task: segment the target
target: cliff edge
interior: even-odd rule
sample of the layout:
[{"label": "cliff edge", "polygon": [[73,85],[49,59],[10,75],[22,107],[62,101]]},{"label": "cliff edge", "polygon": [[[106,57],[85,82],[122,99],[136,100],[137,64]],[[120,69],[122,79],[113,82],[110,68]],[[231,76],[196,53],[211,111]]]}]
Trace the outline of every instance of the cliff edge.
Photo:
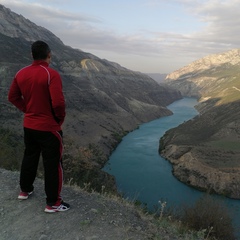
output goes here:
[{"label": "cliff edge", "polygon": [[95,193],[89,193],[79,188],[64,186],[62,194],[66,202],[71,205],[71,209],[66,212],[61,212],[52,214],[48,214],[43,211],[45,207],[45,198],[43,180],[37,179],[35,183],[35,190],[28,200],[18,200],[17,196],[19,192],[19,186],[18,182],[19,176],[19,172],[13,172],[0,169],[0,180],[1,184],[0,189],[1,193],[0,198],[1,203],[0,212],[0,224],[1,240],[50,240],[54,239],[63,240],[86,240],[99,239],[103,240],[146,239],[154,239],[154,227],[147,217],[144,219],[134,207],[120,202],[119,200]]}]

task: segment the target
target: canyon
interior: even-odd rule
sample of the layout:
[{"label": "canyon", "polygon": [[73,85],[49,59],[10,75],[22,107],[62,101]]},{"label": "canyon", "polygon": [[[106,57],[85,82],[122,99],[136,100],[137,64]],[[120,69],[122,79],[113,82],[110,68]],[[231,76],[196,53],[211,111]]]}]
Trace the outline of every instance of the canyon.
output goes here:
[{"label": "canyon", "polygon": [[160,141],[159,151],[161,155],[170,161],[173,165],[173,174],[181,181],[189,185],[208,192],[212,192],[233,198],[240,199],[240,163],[239,159],[240,153],[240,113],[239,108],[240,96],[239,92],[240,82],[239,80],[240,76],[239,70],[240,64],[240,49],[234,49],[228,52],[211,55],[196,61],[170,74],[165,78],[168,85],[176,89],[180,90],[183,96],[197,98],[199,102],[195,108],[200,112],[197,117],[182,124],[176,128],[167,131]]}]

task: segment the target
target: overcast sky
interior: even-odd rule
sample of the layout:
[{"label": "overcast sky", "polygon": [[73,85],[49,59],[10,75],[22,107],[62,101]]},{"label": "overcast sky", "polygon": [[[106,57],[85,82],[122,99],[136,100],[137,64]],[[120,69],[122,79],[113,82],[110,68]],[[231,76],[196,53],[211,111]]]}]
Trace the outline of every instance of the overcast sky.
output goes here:
[{"label": "overcast sky", "polygon": [[236,48],[240,48],[240,19],[239,15],[240,9],[240,0],[120,0],[25,0],[0,0],[0,4],[23,16],[36,24],[46,28],[55,34],[62,40],[64,44],[89,52],[101,58],[116,62],[129,69],[149,73],[170,73],[198,59],[211,54],[224,52]]}]

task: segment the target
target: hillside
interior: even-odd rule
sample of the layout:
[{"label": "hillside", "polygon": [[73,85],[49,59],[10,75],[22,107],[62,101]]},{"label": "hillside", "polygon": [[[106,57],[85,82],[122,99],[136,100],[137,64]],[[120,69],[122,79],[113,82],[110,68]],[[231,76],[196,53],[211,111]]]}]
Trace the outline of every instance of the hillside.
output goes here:
[{"label": "hillside", "polygon": [[196,107],[200,113],[197,117],[167,132],[160,141],[160,153],[172,163],[174,168],[173,173],[180,180],[185,183],[203,190],[222,194],[232,198],[240,199],[240,141],[240,75],[239,69],[240,65],[240,50],[234,48],[234,50],[219,54],[211,55],[196,61],[183,68],[176,71],[167,76],[166,81],[170,86],[181,91],[184,96],[199,98],[199,103]]},{"label": "hillside", "polygon": [[65,186],[63,190],[65,201],[69,202],[71,207],[69,211],[62,213],[47,214],[43,211],[45,207],[44,190],[44,182],[38,179],[35,183],[35,191],[29,200],[22,201],[17,200],[19,172],[12,172],[0,169],[1,191],[0,201],[2,205],[0,211],[1,216],[0,221],[0,230],[1,234],[0,239],[5,240],[48,239],[71,240],[82,239],[86,240],[91,239],[103,239],[101,240],[117,239],[121,240],[130,238],[135,239],[151,239],[154,235],[154,225],[149,218],[141,216],[139,211],[129,204],[121,202],[116,199],[111,199],[100,195],[96,193],[89,193],[79,188]]},{"label": "hillside", "polygon": [[174,224],[174,221],[159,220],[152,215],[147,214],[141,209],[132,203],[122,199],[108,195],[103,192],[101,194],[94,192],[89,193],[84,189],[77,187],[64,186],[62,193],[65,201],[69,203],[71,207],[69,211],[50,214],[48,214],[43,211],[45,207],[44,188],[44,182],[38,178],[35,182],[35,191],[28,200],[21,201],[16,198],[19,192],[18,186],[19,172],[8,171],[0,168],[0,189],[2,194],[0,196],[1,205],[0,212],[0,224],[1,240],[61,240],[93,240],[97,239],[102,240],[160,240],[185,240],[189,239],[196,240],[204,240],[203,234],[195,232],[190,230],[183,232],[179,224]]},{"label": "hillside", "polygon": [[0,71],[1,75],[0,88],[1,92],[0,97],[1,110],[0,121],[0,131],[2,135],[0,145],[3,150],[0,154],[0,166],[10,169],[19,169],[22,153],[22,121],[23,115],[6,100],[9,87],[15,74],[19,69],[32,63],[30,48],[32,42],[39,39],[45,41],[50,45],[53,55],[52,67],[59,71],[62,77],[64,94],[66,99],[67,115],[63,126],[65,150],[64,165],[66,172],[66,178],[80,185],[90,182],[94,188],[101,190],[101,183],[105,183],[106,188],[114,189],[114,178],[101,170],[110,155],[125,134],[137,128],[140,124],[172,113],[167,109],[167,105],[182,97],[179,91],[173,90],[165,85],[160,85],[148,76],[139,72],[131,71],[115,63],[97,57],[89,53],[66,46],[58,37],[46,29],[33,23],[29,20],[0,5]]}]

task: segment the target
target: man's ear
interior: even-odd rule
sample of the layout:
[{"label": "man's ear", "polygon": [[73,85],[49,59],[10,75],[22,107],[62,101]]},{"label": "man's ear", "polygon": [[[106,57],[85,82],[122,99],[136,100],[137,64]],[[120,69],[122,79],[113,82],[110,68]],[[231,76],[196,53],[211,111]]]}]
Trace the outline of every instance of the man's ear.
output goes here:
[{"label": "man's ear", "polygon": [[49,65],[51,61],[51,52],[49,52],[47,56],[46,60],[48,63]]}]

